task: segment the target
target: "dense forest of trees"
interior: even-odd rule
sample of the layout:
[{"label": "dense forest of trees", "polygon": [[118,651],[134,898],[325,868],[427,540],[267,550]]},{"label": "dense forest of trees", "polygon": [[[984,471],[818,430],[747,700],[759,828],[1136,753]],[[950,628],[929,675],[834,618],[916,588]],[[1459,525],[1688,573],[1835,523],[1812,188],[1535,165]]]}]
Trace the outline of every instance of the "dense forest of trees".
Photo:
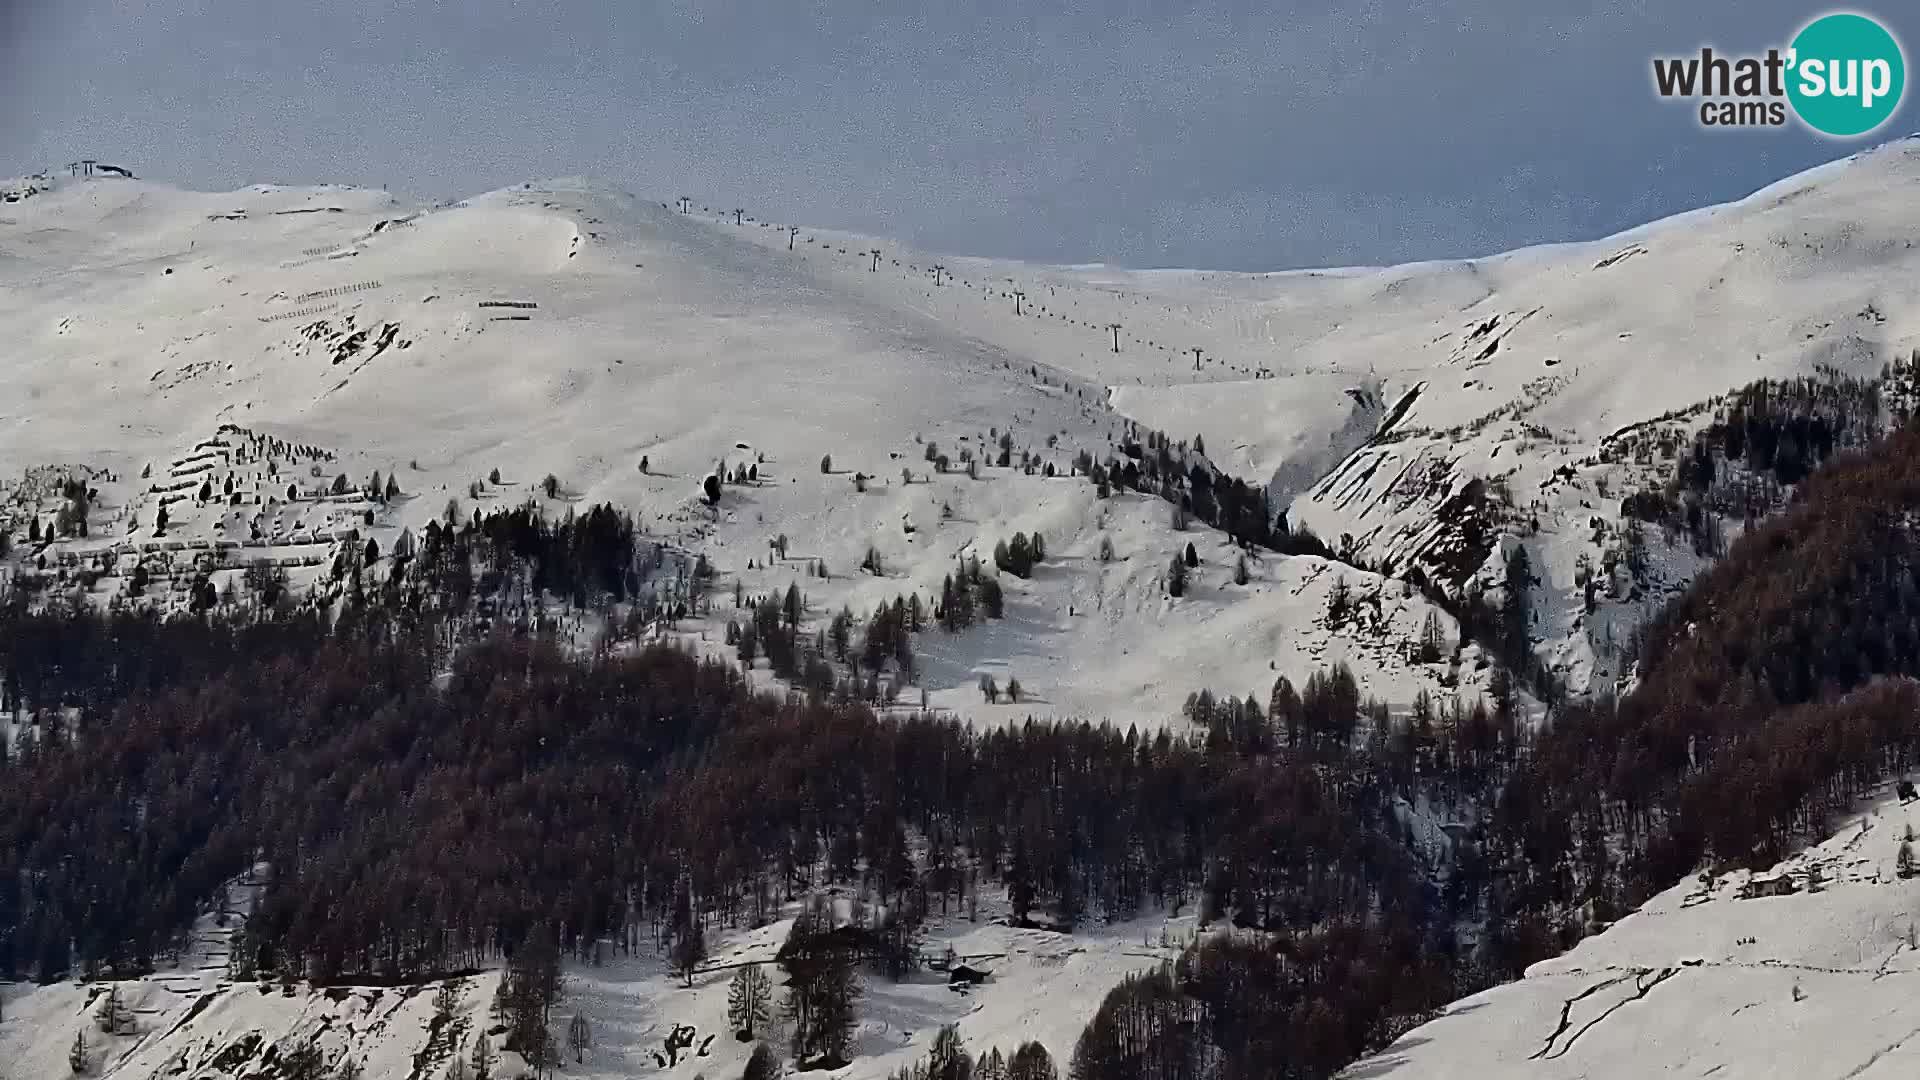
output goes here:
[{"label": "dense forest of trees", "polygon": [[1241,480],[1215,467],[1200,448],[1174,442],[1163,434],[1131,425],[1118,456],[1099,463],[1084,451],[1074,466],[1105,495],[1113,490],[1131,490],[1160,497],[1172,504],[1176,528],[1184,528],[1187,515],[1216,528],[1243,546],[1258,547],[1289,555],[1310,554],[1334,559],[1334,552],[1308,529],[1290,529],[1284,514],[1274,514],[1264,488]]},{"label": "dense forest of trees", "polygon": [[1920,386],[1920,365],[1888,365],[1877,378],[1854,378],[1832,370],[1788,380],[1761,380],[1735,391],[1720,404],[1713,419],[1683,444],[1662,428],[1613,441],[1603,456],[1617,460],[1631,455],[1650,460],[1654,453],[1675,463],[1664,486],[1627,494],[1621,506],[1623,516],[1683,532],[1703,554],[1720,554],[1719,518],[1736,520],[1748,527],[1783,506],[1795,487],[1838,451],[1864,448],[1905,423]]},{"label": "dense forest of trees", "polygon": [[[657,647],[630,658],[572,659],[546,641],[492,639],[461,653],[443,690],[409,634],[373,618],[350,635],[317,624],[225,629],[240,646],[201,654],[202,627],[176,667],[187,680],[139,680],[142,691],[75,721],[29,726],[9,763],[0,816],[13,827],[3,865],[28,886],[7,894],[6,972],[54,978],[72,969],[137,971],[168,950],[188,918],[226,881],[263,862],[271,870],[242,966],[257,974],[395,979],[472,966],[510,949],[538,924],[558,927],[565,950],[604,935],[629,943],[641,919],[667,920],[675,896],[703,897],[702,918],[739,919],[821,881],[868,880],[885,897],[910,889],[951,908],[983,879],[1007,882],[1023,908],[1069,923],[1090,912],[1127,915],[1147,903],[1177,903],[1231,879],[1249,911],[1358,918],[1386,876],[1404,870],[1376,785],[1331,783],[1319,766],[1347,752],[1326,736],[1284,759],[1222,739],[1191,741],[1083,725],[1033,725],[981,735],[927,716],[886,723],[858,706],[750,697],[736,670]],[[1223,839],[1219,819],[1244,819],[1251,831],[1282,808],[1289,835]],[[1338,678],[1298,699],[1302,718],[1341,712]],[[1327,840],[1332,862],[1302,878],[1287,865],[1317,837]],[[907,828],[935,840],[924,866],[899,867]],[[19,634],[43,638],[60,617],[19,617]],[[1282,719],[1282,730],[1312,730],[1313,721]]]},{"label": "dense forest of trees", "polygon": [[[463,612],[471,599],[548,593],[583,608],[638,598],[650,572],[658,567],[664,552],[637,541],[633,518],[605,504],[555,520],[544,518],[533,502],[516,507],[462,518],[458,506],[450,502],[443,521],[428,523],[415,554],[396,554],[397,572],[389,575],[390,587],[413,607],[425,602]],[[344,577],[345,566],[336,568],[336,577]]]},{"label": "dense forest of trees", "polygon": [[[1035,724],[982,734],[929,716],[886,722],[857,704],[752,697],[736,670],[658,646],[630,657],[570,657],[549,641],[496,635],[462,651],[438,688],[426,630],[372,608],[330,626],[314,615],[241,623],[7,613],[8,684],[44,718],[26,726],[0,786],[0,975],[37,978],[139,972],[182,945],[184,928],[233,879],[257,871],[267,882],[232,963],[239,977],[397,981],[498,961],[550,936],[554,950],[578,955],[604,936],[622,948],[687,936],[700,922],[764,920],[782,902],[830,881],[863,883],[898,911],[956,910],[989,881],[1006,885],[1017,917],[1053,924],[1197,902],[1250,927],[1371,926],[1382,909],[1420,909],[1421,870],[1397,842],[1384,787],[1361,776],[1337,735],[1307,736],[1356,704],[1349,677],[1278,694],[1280,737],[1242,743],[1250,718],[1195,741],[1080,724]],[[794,1018],[798,1053],[828,1062],[845,1048],[816,1011]],[[784,958],[830,1001],[849,998],[837,963]],[[909,829],[926,842],[919,859],[907,856]],[[873,940],[900,942],[900,928],[880,926]],[[1439,931],[1414,939],[1447,953]]]},{"label": "dense forest of trees", "polygon": [[1128,978],[1110,992],[1076,1044],[1066,1074],[1068,1080],[1228,1080],[1330,1076],[1364,1050],[1387,1045],[1456,991],[1449,958],[1426,950],[1419,935],[1390,920],[1372,926],[1338,925],[1317,933],[1288,936],[1274,943],[1234,934],[1208,937],[1184,954],[1172,968]]},{"label": "dense forest of trees", "polygon": [[[1886,776],[1910,768],[1920,750],[1920,692],[1907,679],[1920,674],[1920,541],[1911,525],[1920,502],[1920,433],[1908,427],[1861,452],[1841,453],[1799,486],[1791,506],[1742,537],[1723,560],[1647,626],[1640,649],[1641,682],[1625,700],[1571,705],[1536,747],[1527,770],[1508,785],[1497,819],[1499,833],[1524,851],[1543,878],[1574,876],[1576,896],[1614,906],[1634,903],[1706,861],[1767,863],[1818,832],[1830,815]],[[1517,907],[1541,915],[1567,891],[1565,884],[1536,880],[1513,896]],[[1612,837],[1625,859],[1608,856],[1606,837]]]}]

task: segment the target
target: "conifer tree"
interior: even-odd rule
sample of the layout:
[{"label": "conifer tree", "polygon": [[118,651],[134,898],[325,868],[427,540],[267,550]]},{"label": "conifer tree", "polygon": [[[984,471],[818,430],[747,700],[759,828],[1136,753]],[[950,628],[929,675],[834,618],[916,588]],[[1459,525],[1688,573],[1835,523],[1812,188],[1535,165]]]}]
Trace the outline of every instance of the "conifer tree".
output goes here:
[{"label": "conifer tree", "polygon": [[676,935],[670,958],[675,972],[681,976],[688,987],[692,987],[692,976],[708,955],[704,934],[696,919],[682,925]]},{"label": "conifer tree", "polygon": [[576,1014],[570,1022],[568,1032],[568,1044],[576,1059],[576,1063],[584,1063],[584,1053],[592,1047],[591,1029],[587,1018],[583,1015]]},{"label": "conifer tree", "polygon": [[759,964],[749,964],[737,970],[729,986],[728,1001],[728,1019],[739,1041],[752,1041],[758,1032],[769,1020],[771,1007],[772,989],[771,981]]},{"label": "conifer tree", "polygon": [[991,577],[985,577],[980,583],[978,590],[980,606],[986,617],[997,619],[1002,618],[1004,613],[1004,590],[998,581]]},{"label": "conifer tree", "polygon": [[1501,647],[1506,662],[1518,675],[1525,676],[1531,651],[1529,590],[1533,580],[1526,546],[1517,544],[1507,561],[1505,571],[1505,597],[1501,612]]},{"label": "conifer tree", "polygon": [[1007,1080],[1059,1080],[1059,1074],[1049,1054],[1043,1045],[1037,1042],[1029,1041],[1018,1048],[1008,1061]]},{"label": "conifer tree", "polygon": [[942,1027],[937,1033],[929,1052],[927,1063],[927,1080],[972,1080],[973,1064],[964,1049],[956,1026],[950,1024]]},{"label": "conifer tree", "polygon": [[825,898],[818,898],[796,921],[778,960],[789,976],[786,1009],[791,1025],[791,1044],[793,1057],[804,1067],[837,1068],[848,1060],[860,989],[845,948],[832,938],[834,919]]},{"label": "conifer tree", "polygon": [[1418,651],[1418,658],[1420,663],[1437,663],[1442,657],[1443,636],[1437,614],[1430,610],[1423,621]]},{"label": "conifer tree", "polygon": [[777,1055],[767,1043],[756,1045],[741,1076],[741,1080],[778,1080],[782,1072],[782,1064]]},{"label": "conifer tree", "polygon": [[486,1033],[482,1032],[477,1038],[471,1054],[472,1072],[472,1080],[490,1080],[491,1072],[495,1057],[491,1044]]}]

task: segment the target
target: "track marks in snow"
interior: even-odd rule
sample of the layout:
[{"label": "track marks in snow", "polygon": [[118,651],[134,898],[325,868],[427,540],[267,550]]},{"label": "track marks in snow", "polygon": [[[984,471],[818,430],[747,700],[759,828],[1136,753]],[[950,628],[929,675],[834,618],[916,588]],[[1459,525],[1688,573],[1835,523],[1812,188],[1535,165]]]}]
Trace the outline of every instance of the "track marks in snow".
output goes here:
[{"label": "track marks in snow", "polygon": [[1899,1049],[1916,1036],[1920,1036],[1920,1027],[1916,1027],[1894,1042],[1874,1052],[1867,1060],[1857,1067],[1844,1074],[1839,1080],[1854,1080],[1870,1069],[1886,1056]]},{"label": "track marks in snow", "polygon": [[1625,981],[1632,976],[1629,974],[1606,980],[1589,987],[1564,1002],[1556,1029],[1549,1035],[1541,1049],[1531,1056],[1529,1060],[1540,1060],[1547,1056],[1560,1036],[1571,1026],[1571,1012],[1578,1003],[1594,994]]},{"label": "track marks in snow", "polygon": [[[1548,1038],[1542,1048],[1531,1056],[1530,1060],[1552,1060],[1565,1056],[1582,1036],[1629,1004],[1642,1000],[1656,987],[1679,973],[1681,968],[1668,967],[1659,969],[1639,969],[1627,975],[1600,983],[1567,1000],[1563,1007],[1558,1027]],[[1620,999],[1582,1026],[1555,1049],[1555,1044],[1571,1026],[1571,1013],[1578,1003],[1596,993],[1624,983],[1629,978],[1633,979],[1635,992],[1630,996]]]}]

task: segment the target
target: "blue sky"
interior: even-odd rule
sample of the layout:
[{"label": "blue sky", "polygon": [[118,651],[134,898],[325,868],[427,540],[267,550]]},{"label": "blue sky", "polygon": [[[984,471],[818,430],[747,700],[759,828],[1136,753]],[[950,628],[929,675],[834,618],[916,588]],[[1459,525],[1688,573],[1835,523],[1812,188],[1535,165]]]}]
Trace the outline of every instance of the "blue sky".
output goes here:
[{"label": "blue sky", "polygon": [[[1265,269],[1483,254],[1533,242],[1587,238],[1745,191],[1860,147],[1790,130],[1703,132],[1688,106],[1654,99],[1648,69],[1653,54],[1765,49],[1828,8],[1770,0],[1288,0],[1242,5],[975,3],[924,4],[596,0],[549,4],[486,0],[404,4],[370,0],[0,1],[0,173],[20,173],[90,155],[181,186],[228,189],[256,181],[378,184],[427,197],[463,196],[532,178],[586,173],[660,199],[683,193],[781,219],[872,231],[942,250],[1056,261]],[[1919,128],[1914,94],[1869,143]],[[1878,9],[1897,33],[1920,35],[1891,5]]]}]

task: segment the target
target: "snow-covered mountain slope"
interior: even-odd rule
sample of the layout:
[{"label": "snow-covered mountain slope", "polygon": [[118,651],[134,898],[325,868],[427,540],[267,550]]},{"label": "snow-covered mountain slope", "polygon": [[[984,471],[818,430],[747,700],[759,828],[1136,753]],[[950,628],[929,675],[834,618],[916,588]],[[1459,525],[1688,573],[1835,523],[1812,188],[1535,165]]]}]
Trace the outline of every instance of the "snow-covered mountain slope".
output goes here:
[{"label": "snow-covered mountain slope", "polygon": [[[69,1058],[78,1035],[86,1049],[89,1074],[105,1080],[152,1080],[179,1075],[211,1080],[286,1077],[289,1056],[308,1047],[317,1052],[326,1077],[357,1064],[369,1080],[440,1080],[454,1059],[468,1060],[482,1034],[498,1053],[502,1034],[490,1006],[502,976],[496,969],[451,980],[456,1006],[444,1019],[435,1019],[439,984],[339,987],[229,981],[206,947],[197,947],[173,967],[145,978],[119,982],[0,987],[7,1022],[0,1024],[0,1078],[11,1080],[70,1075]],[[921,954],[935,959],[951,948],[957,960],[987,975],[980,984],[955,990],[945,972],[925,967],[897,981],[863,972],[854,1063],[831,1074],[840,1080],[878,1080],[924,1056],[940,1027],[953,1023],[973,1054],[1039,1041],[1062,1066],[1108,990],[1127,975],[1170,963],[1195,934],[1193,916],[1087,928],[1073,935],[1007,927],[997,900],[973,923],[960,913],[930,918]],[[738,1076],[752,1047],[735,1039],[728,1024],[728,987],[739,965],[760,962],[777,987],[785,981],[774,961],[795,921],[791,916],[757,929],[717,932],[706,967],[685,984],[645,942],[637,955],[612,953],[599,965],[566,962],[554,1029],[564,1033],[575,1015],[587,1020],[592,1049],[565,1060],[562,1076],[600,1080],[647,1076],[688,1078]],[[529,1075],[518,1055],[506,1053],[493,1072],[503,1080]],[[204,919],[195,939],[215,944],[225,937]],[[781,1036],[777,1011],[767,1039]]]},{"label": "snow-covered mountain slope", "polygon": [[[1612,676],[1604,637],[1627,632],[1636,612],[1585,619],[1575,575],[1602,562],[1609,542],[1594,526],[1602,519],[1617,543],[1620,496],[1666,478],[1667,462],[1620,455],[1620,435],[1677,412],[1667,427],[1682,435],[1711,419],[1708,400],[1756,380],[1832,370],[1869,375],[1920,345],[1920,248],[1912,195],[1920,181],[1920,142],[1908,138],[1786,179],[1737,202],[1692,212],[1598,241],[1537,247],[1482,259],[1262,275],[1040,267],[889,251],[875,274],[861,252],[888,244],[860,237],[823,236],[797,250],[878,294],[899,295],[887,272],[893,257],[913,272],[912,301],[1008,350],[1038,356],[1109,389],[1116,409],[1176,436],[1203,435],[1210,454],[1239,475],[1268,479],[1276,505],[1354,557],[1404,570],[1414,565],[1455,587],[1484,567],[1502,528],[1525,532],[1541,584],[1536,631],[1576,691]],[[1670,589],[1690,578],[1693,561],[1680,554],[1661,576]],[[934,289],[927,268],[938,262],[957,283]],[[781,250],[787,235],[771,228],[756,235]]]},{"label": "snow-covered mountain slope", "polygon": [[291,1055],[311,1048],[328,1076],[350,1062],[376,1078],[440,1076],[451,1057],[466,1052],[487,1024],[487,1007],[500,976],[490,973],[448,980],[455,993],[454,1009],[436,1021],[434,1001],[439,984],[315,989],[304,985],[233,981],[228,975],[229,945],[242,929],[260,885],[251,877],[230,884],[223,902],[195,922],[180,955],[145,978],[32,986],[0,984],[0,1003],[7,1021],[0,1025],[0,1076],[9,1080],[81,1074],[126,1080],[160,1077],[273,1077],[291,1075]]},{"label": "snow-covered mountain slope", "polygon": [[[1632,482],[1658,478],[1664,463],[1609,460],[1615,435],[1659,419],[1681,431],[1707,417],[1694,406],[1754,379],[1815,370],[1875,371],[1920,343],[1915,280],[1920,145],[1909,140],[1801,175],[1740,201],[1595,242],[1420,266],[1258,275],[1039,266],[923,253],[690,204],[684,211],[585,182],[545,182],[434,207],[354,189],[261,187],[208,196],[122,179],[13,185],[0,224],[0,528],[53,527],[67,479],[98,489],[84,536],[17,553],[16,561],[100,602],[128,595],[143,565],[143,602],[176,603],[197,566],[230,579],[259,557],[317,579],[339,544],[374,538],[384,550],[456,501],[466,511],[534,500],[552,514],[605,501],[632,509],[651,536],[705,554],[719,571],[714,614],[680,629],[718,651],[735,581],[750,595],[801,585],[811,625],[909,593],[932,597],[959,560],[1019,531],[1043,533],[1049,553],[1029,581],[1007,577],[1008,617],[915,641],[927,701],[985,723],[1034,714],[1166,724],[1192,689],[1241,694],[1348,660],[1368,693],[1403,706],[1421,689],[1473,697],[1485,678],[1471,649],[1458,667],[1408,658],[1430,613],[1451,645],[1456,628],[1400,579],[1309,556],[1250,559],[1248,582],[1233,583],[1234,549],[1210,529],[1175,530],[1164,502],[1014,468],[938,471],[929,458],[983,452],[1003,434],[1062,474],[1081,450],[1106,458],[1129,420],[1206,442],[1210,458],[1269,485],[1290,515],[1370,564],[1420,565],[1452,584],[1523,539],[1541,576],[1537,629],[1577,685],[1610,675],[1591,647],[1599,629],[1625,637],[1629,617],[1587,619],[1575,585]],[[1524,981],[1468,1001],[1355,1074],[1602,1073],[1630,1051],[1718,1075],[1750,1075],[1817,1024],[1863,1050],[1807,1062],[1836,1076],[1894,1073],[1914,1021],[1872,986],[1910,977],[1912,888],[1889,869],[1907,810],[1884,808],[1813,855],[1834,885],[1815,895],[1734,901],[1735,879],[1677,890]],[[378,1076],[408,1076],[431,1036],[424,996],[223,990],[212,948],[191,981],[129,984],[127,1006],[154,1021],[100,1045],[134,1077],[202,1068],[257,1029],[272,1042],[319,1032]],[[1006,954],[999,990],[966,1000],[931,982],[876,993],[857,1075],[902,1063],[941,1022],[959,1020],[972,1046],[1040,1036],[1061,1055],[1108,985],[1161,954],[1133,946],[1141,926],[1046,940],[952,922],[956,948]],[[716,978],[681,992],[653,959],[618,972],[579,972],[581,999],[604,1005],[611,1076],[683,1022],[711,1031],[726,993]],[[56,1074],[98,987],[7,992],[0,1066]],[[1189,541],[1202,561],[1187,596],[1168,598],[1160,575]],[[715,465],[757,469],[709,510],[698,490]],[[381,504],[332,484],[393,474],[405,495]],[[1025,701],[981,704],[979,675],[1022,681]],[[1624,1028],[1647,998],[1691,983],[1696,994]],[[1354,615],[1329,627],[1329,597],[1345,582]],[[1677,555],[1664,578],[1683,582],[1695,566]],[[882,572],[855,570],[870,549]]]},{"label": "snow-covered mountain slope", "polygon": [[[59,482],[75,474],[97,489],[87,538],[53,545],[47,571],[99,599],[127,593],[135,560],[147,565],[145,599],[184,603],[195,570],[215,566],[217,585],[260,557],[291,567],[296,584],[324,573],[334,544],[372,536],[384,551],[457,500],[464,513],[534,499],[553,514],[605,501],[634,511],[647,534],[707,555],[719,571],[715,615],[682,628],[718,648],[736,580],[749,596],[801,584],[813,623],[916,591],[929,605],[959,561],[1021,531],[1043,533],[1049,553],[1030,581],[1008,578],[1008,616],[959,635],[922,635],[920,684],[901,695],[988,720],[1039,714],[1164,725],[1192,690],[1264,696],[1278,673],[1295,679],[1349,659],[1366,693],[1403,706],[1419,691],[1475,686],[1485,673],[1407,659],[1432,607],[1399,583],[1316,559],[1252,559],[1247,584],[1234,584],[1235,550],[1211,529],[1174,530],[1166,503],[1132,494],[1103,499],[1071,466],[1080,451],[1107,460],[1126,426],[1100,385],[992,338],[999,306],[966,317],[924,302],[915,277],[825,266],[826,255],[787,252],[753,222],[714,221],[581,181],[534,185],[435,208],[406,207],[381,192],[261,187],[213,196],[118,180],[59,184],[9,208],[0,228],[0,332],[11,342],[0,385],[0,475],[13,477],[8,514],[16,537],[34,514],[53,527]],[[987,456],[1003,434],[1038,466],[939,472],[933,457]],[[393,475],[407,497],[385,506],[331,488],[337,474],[359,482],[376,470]],[[716,512],[701,503],[700,484],[716,466],[756,468],[756,483],[727,486]],[[1185,598],[1168,598],[1160,576],[1189,542],[1203,561]],[[1342,584],[1363,601],[1355,620],[1327,627],[1328,595]],[[1021,703],[980,704],[980,675],[1024,684]],[[858,572],[869,548],[880,557],[881,575]]]},{"label": "snow-covered mountain slope", "polygon": [[1564,955],[1531,967],[1525,978],[1459,1001],[1443,1015],[1342,1074],[1347,1080],[1419,1078],[1492,1080],[1662,1076],[1793,1077],[1814,1080],[1883,1080],[1920,1074],[1919,931],[1920,879],[1900,876],[1898,851],[1920,826],[1920,805],[1887,798],[1841,826],[1831,838],[1761,875],[1743,871],[1684,882]]},{"label": "snow-covered mountain slope", "polygon": [[[453,981],[461,1003],[452,1023],[434,1024],[432,1003],[438,984],[377,987],[294,988],[290,994],[271,982],[214,986],[190,998],[181,998],[157,978],[93,984],[64,983],[23,992],[8,1002],[8,1023],[0,1029],[0,1075],[14,1080],[75,1075],[72,1056],[78,1037],[89,1075],[120,1080],[181,1076],[219,1078],[292,1076],[289,1056],[312,1046],[328,1076],[351,1062],[381,1080],[441,1076],[456,1053],[467,1053],[486,1022],[486,1009],[499,976],[493,973]],[[112,1033],[103,1030],[101,1017],[110,1004],[122,1011],[121,1027]]]},{"label": "snow-covered mountain slope", "polygon": [[[1347,427],[1350,388],[1381,387],[1371,411],[1380,415],[1418,386],[1392,433],[1517,427],[1520,420],[1586,442],[1757,378],[1808,371],[1816,362],[1852,366],[1920,339],[1920,317],[1904,311],[1913,292],[1901,270],[1916,261],[1910,192],[1920,178],[1920,143],[1910,138],[1788,178],[1735,203],[1695,211],[1597,241],[1544,246],[1483,258],[1388,267],[1250,274],[1039,266],[907,252],[874,238],[802,232],[798,253],[897,297],[896,257],[922,307],[1011,350],[1039,354],[1113,390],[1130,415],[1180,437],[1202,433],[1217,459],[1241,475],[1268,475]],[[1322,499],[1300,510],[1329,526],[1375,524],[1353,507],[1339,515]],[[784,251],[788,236],[775,227],[748,234]],[[863,253],[877,247],[884,253],[877,275]],[[946,286],[934,290],[929,270],[944,265]],[[1107,326],[1121,325],[1119,353]],[[1485,419],[1505,406],[1521,415]]]},{"label": "snow-covered mountain slope", "polygon": [[[813,620],[912,591],[931,598],[960,555],[1039,528],[1053,557],[1013,589],[1009,618],[951,639],[924,638],[929,701],[985,717],[1045,713],[1163,724],[1191,689],[1263,694],[1272,681],[1349,657],[1369,692],[1402,706],[1419,690],[1473,692],[1476,674],[1409,664],[1404,651],[1428,609],[1398,585],[1357,570],[1272,558],[1236,587],[1229,548],[1205,528],[1176,535],[1161,504],[1129,495],[1098,501],[1085,480],[996,468],[937,474],[930,445],[957,461],[1010,433],[1016,449],[1067,473],[1077,452],[1111,456],[1128,419],[1189,439],[1232,473],[1269,482],[1276,505],[1360,562],[1424,570],[1452,587],[1494,563],[1502,530],[1525,534],[1536,575],[1536,635],[1577,690],[1615,676],[1603,637],[1625,640],[1638,610],[1586,614],[1577,582],[1617,539],[1620,495],[1664,472],[1664,462],[1602,461],[1611,436],[1679,410],[1678,429],[1707,420],[1701,402],[1759,378],[1833,367],[1871,372],[1920,343],[1911,191],[1920,179],[1920,144],[1909,139],[1789,179],[1747,198],[1605,239],[1466,261],[1266,275],[1047,266],[923,254],[883,240],[780,225],[731,208],[648,201],[584,181],[539,183],[427,208],[361,189],[260,187],[209,196],[123,179],[36,181],[0,215],[0,472],[14,532],[32,510],[52,520],[60,478],[82,471],[101,491],[88,541],[58,545],[53,572],[100,567],[92,592],[113,595],[133,553],[179,598],[193,564],[235,567],[263,552],[311,577],[343,535],[391,543],[447,506],[504,506],[534,495],[553,513],[606,500],[634,510],[650,535],[701,551],[750,594],[802,583]],[[1382,601],[1391,635],[1327,629],[1324,590],[1339,578]],[[392,472],[408,498],[380,508],[327,494],[332,476],[362,477]],[[1205,561],[1193,596],[1168,600],[1158,575],[1190,539]],[[697,487],[718,462],[764,473],[707,511]],[[979,675],[1018,677],[1036,701],[978,706]],[[881,578],[855,572],[870,547],[882,558]],[[1685,581],[1694,563],[1676,557],[1667,584]],[[556,499],[534,489],[551,472],[562,486]],[[804,575],[817,558],[834,577]]]}]

